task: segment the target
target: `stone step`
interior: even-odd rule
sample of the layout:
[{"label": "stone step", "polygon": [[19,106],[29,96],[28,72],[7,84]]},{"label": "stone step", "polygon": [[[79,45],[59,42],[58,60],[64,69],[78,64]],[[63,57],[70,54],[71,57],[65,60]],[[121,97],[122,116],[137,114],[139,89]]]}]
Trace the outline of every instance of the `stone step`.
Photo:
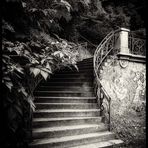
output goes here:
[{"label": "stone step", "polygon": [[46,109],[39,109],[41,110],[37,110],[33,113],[33,117],[38,118],[36,117],[40,118],[43,117],[47,118],[52,117],[82,117],[86,116],[84,117],[99,116],[100,114],[100,110],[98,109],[50,109],[52,110]]},{"label": "stone step", "polygon": [[66,88],[61,86],[43,86],[39,85],[36,89],[37,90],[42,90],[46,91],[50,90],[59,91],[57,90],[62,91],[68,91],[66,90],[77,91],[81,90],[84,91],[92,91],[93,93],[93,87],[89,87],[85,86],[87,87],[75,86],[70,86]]},{"label": "stone step", "polygon": [[83,145],[71,147],[68,148],[119,148],[123,143],[123,141],[118,139],[112,139],[114,140],[110,140],[101,142],[94,143]]},{"label": "stone step", "polygon": [[48,127],[38,128],[34,128],[32,133],[34,138],[35,139],[48,138],[46,137],[51,138],[53,138],[65,136],[78,135],[82,134],[86,134],[95,132],[106,131],[107,129],[107,127],[103,124],[98,124],[100,125],[94,124],[84,124],[82,125],[76,125],[64,126]]},{"label": "stone step", "polygon": [[76,65],[78,69],[77,70],[74,66],[70,68],[66,67],[56,71],[56,72],[69,71],[75,71],[73,72],[78,71],[86,71],[90,69],[93,70],[93,63],[91,62],[87,63],[77,63]]},{"label": "stone step", "polygon": [[90,109],[88,108],[93,109],[97,109],[98,107],[97,103],[35,103],[37,109]]},{"label": "stone step", "polygon": [[79,74],[79,76],[82,75],[86,76],[84,75],[88,76],[86,75],[92,76],[93,74],[93,70],[87,70],[85,71],[63,71],[57,72],[54,74],[59,75],[57,74],[62,75],[62,74],[65,75],[75,75]]},{"label": "stone step", "polygon": [[78,64],[75,65],[80,66],[93,66],[93,61],[92,60],[87,62],[85,61],[81,61],[76,63]]},{"label": "stone step", "polygon": [[65,77],[63,76],[70,77],[77,77],[75,76],[80,77],[80,76],[87,77],[93,77],[93,72],[90,73],[86,72],[81,73],[77,72],[73,73],[55,73],[56,77]]},{"label": "stone step", "polygon": [[31,145],[32,148],[50,148],[48,147],[53,148],[69,148],[73,146],[78,146],[83,144],[87,144],[95,142],[101,142],[109,140],[112,140],[114,138],[114,134],[110,132],[108,132],[104,131],[106,132],[93,133],[85,134],[70,136],[66,136],[58,138],[52,138],[38,139],[33,141]]},{"label": "stone step", "polygon": [[86,69],[93,69],[93,63],[89,63],[87,64],[77,64],[78,69],[80,70],[83,69],[81,70]]},{"label": "stone step", "polygon": [[[84,79],[88,80],[86,79],[90,80],[88,79],[93,79],[94,78],[94,74],[92,73],[87,72],[86,74],[78,74],[77,76],[77,73],[71,73],[73,74],[69,73],[64,73],[66,74],[63,73],[57,74],[52,77],[52,78],[56,78],[55,77],[57,78],[62,78],[63,79],[68,78],[66,79],[71,78]],[[50,80],[49,79],[49,81],[50,81]]]},{"label": "stone step", "polygon": [[51,118],[33,118],[33,127],[45,127],[58,126],[75,125],[90,124],[100,124],[102,120],[102,117],[98,116],[100,117],[95,117],[91,116],[93,117],[67,117]]},{"label": "stone step", "polygon": [[89,72],[93,72],[94,68],[93,70],[93,67],[87,67],[83,68],[79,67],[81,68],[78,67],[78,71],[77,69],[64,69],[56,72],[56,74],[59,73],[81,73],[79,74]]},{"label": "stone step", "polygon": [[34,96],[63,96],[64,97],[75,96],[79,97],[77,96],[83,96],[81,97],[85,96],[89,97],[90,95],[90,97],[93,96],[94,96],[94,92],[89,91],[83,92],[85,91],[69,91],[65,90],[67,91],[36,91],[34,92]]},{"label": "stone step", "polygon": [[96,103],[97,101],[95,97],[49,97],[45,96],[47,97],[43,96],[39,96],[41,97],[35,97],[35,102],[46,103]]},{"label": "stone step", "polygon": [[84,59],[83,60],[78,62],[79,63],[89,62],[93,62],[93,57]]},{"label": "stone step", "polygon": [[91,68],[92,70],[93,66],[93,62],[91,60],[90,62],[86,63],[88,62],[83,62],[79,63],[81,62],[77,63],[76,64],[77,67],[73,66],[69,67],[64,67],[60,69],[56,70],[56,73],[58,71],[71,70],[75,70],[73,71],[77,70],[77,68],[82,70]]},{"label": "stone step", "polygon": [[93,62],[87,62],[89,63],[83,62],[85,63],[78,63],[76,64],[79,69],[92,68],[93,68]]},{"label": "stone step", "polygon": [[62,87],[69,86],[85,86],[83,85],[88,86],[92,86],[93,84],[93,82],[88,82],[90,81],[84,82],[73,82],[67,81],[63,83],[64,82],[49,82],[47,81],[46,83],[42,83],[39,85],[46,86],[64,86]]},{"label": "stone step", "polygon": [[[48,81],[44,81],[45,83],[48,82],[54,82],[52,81],[57,82],[57,81],[60,82],[58,81],[65,82],[65,81],[72,82],[83,82],[88,81],[86,82],[90,81],[93,81],[93,78],[91,77],[86,78],[82,77],[77,77],[69,78],[71,77],[67,78],[66,77],[64,78],[60,77],[62,78],[57,77],[53,77],[49,80]],[[43,81],[42,80],[42,82],[43,82]]]}]

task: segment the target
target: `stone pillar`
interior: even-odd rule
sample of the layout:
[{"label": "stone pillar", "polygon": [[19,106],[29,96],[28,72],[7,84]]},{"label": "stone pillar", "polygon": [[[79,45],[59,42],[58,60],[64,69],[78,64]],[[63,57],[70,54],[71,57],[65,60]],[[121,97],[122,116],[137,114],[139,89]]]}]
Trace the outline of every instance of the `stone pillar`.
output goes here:
[{"label": "stone pillar", "polygon": [[121,31],[119,33],[119,40],[118,45],[120,50],[120,54],[129,54],[128,42],[129,32],[130,30],[129,29],[121,28]]}]

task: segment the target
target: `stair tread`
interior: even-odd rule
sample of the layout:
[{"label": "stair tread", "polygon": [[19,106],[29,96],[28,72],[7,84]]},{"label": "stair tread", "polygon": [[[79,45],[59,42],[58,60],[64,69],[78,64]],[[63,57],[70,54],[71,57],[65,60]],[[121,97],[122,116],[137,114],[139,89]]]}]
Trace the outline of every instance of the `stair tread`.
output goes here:
[{"label": "stair tread", "polygon": [[99,119],[102,117],[59,117],[57,118],[34,118],[33,120],[34,122],[43,121],[57,121],[66,120],[64,121],[68,120],[72,120],[75,119],[73,120],[87,119]]},{"label": "stair tread", "polygon": [[[57,96],[58,97],[52,96],[54,97],[50,96],[41,96],[36,98],[49,98],[50,100],[50,98],[54,99],[58,98],[63,99],[61,98],[66,99],[96,99],[96,97],[91,97],[93,96],[87,97],[71,97],[67,96],[69,97],[65,97]],[[35,95],[35,97],[36,97],[36,96]]]},{"label": "stair tread", "polygon": [[41,109],[34,111],[37,113],[38,111],[38,113],[42,112],[46,113],[44,112],[51,113],[58,112],[56,113],[61,112],[96,112],[100,110],[98,109],[49,109],[51,110],[47,109]]},{"label": "stair tread", "polygon": [[113,133],[108,131],[104,131],[104,132],[91,133],[78,135],[71,136],[67,136],[55,138],[51,138],[37,139],[33,141],[31,145],[39,145],[52,143],[63,142],[75,140],[86,139],[86,138],[99,137],[109,135],[114,135]]},{"label": "stair tread", "polygon": [[[62,86],[52,86],[44,85],[40,85],[39,88],[42,87],[55,87],[53,88],[57,87],[60,88],[58,87],[63,88]],[[91,86],[86,86],[83,88],[94,88]],[[79,88],[83,86],[71,86],[74,87]]]},{"label": "stair tread", "polygon": [[[89,82],[91,81],[81,81],[83,82],[77,81],[72,82],[74,81],[68,81],[70,80],[64,82],[60,81],[56,82],[58,81],[49,81],[45,82],[48,84],[53,83],[71,83],[69,84],[73,83],[72,84],[74,83],[79,84],[88,83],[92,83],[94,81]],[[40,83],[42,84],[46,83],[44,82],[45,83]]]},{"label": "stair tread", "polygon": [[[82,74],[80,75],[87,74],[88,75],[88,74],[87,70],[86,72],[77,72],[73,73],[75,72],[71,73],[54,73],[57,75],[78,75]],[[89,75],[94,75],[93,74],[93,72],[91,73],[89,73]]]},{"label": "stair tread", "polygon": [[45,92],[52,93],[88,93],[86,92],[90,93],[90,91],[75,91],[63,90],[64,91],[59,90],[55,91],[52,91],[48,90],[50,91],[46,90],[40,90],[42,91],[36,90],[38,91],[34,91],[39,93],[40,92],[44,92],[47,93]]},{"label": "stair tread", "polygon": [[85,105],[83,106],[88,105],[95,105],[97,103],[34,103],[37,105]]},{"label": "stair tread", "polygon": [[123,143],[123,141],[118,139],[114,139],[112,140],[104,141],[102,142],[94,143],[83,145],[71,147],[69,148],[103,148],[109,146],[121,144]]},{"label": "stair tread", "polygon": [[97,129],[98,128],[102,128],[100,127],[105,128],[105,125],[102,123],[98,124],[100,125],[96,124],[89,124],[77,125],[63,126],[50,127],[36,128],[33,129],[33,132],[38,132],[39,133],[46,132],[61,131],[66,130],[81,129],[90,128],[95,127]]}]

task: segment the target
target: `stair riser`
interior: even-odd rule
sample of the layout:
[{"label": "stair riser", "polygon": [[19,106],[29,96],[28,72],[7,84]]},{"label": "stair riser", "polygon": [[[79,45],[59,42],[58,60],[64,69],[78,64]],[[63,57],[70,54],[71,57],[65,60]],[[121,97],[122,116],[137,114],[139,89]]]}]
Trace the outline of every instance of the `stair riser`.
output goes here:
[{"label": "stair riser", "polygon": [[93,86],[93,83],[91,82],[67,82],[61,83],[63,82],[59,83],[61,82],[48,82],[40,84],[43,86],[60,86],[64,87],[71,86]]},{"label": "stair riser", "polygon": [[58,74],[54,75],[54,77],[51,78],[55,78],[56,75],[57,80],[59,78],[64,78],[67,79],[65,78],[70,79],[78,78],[79,80],[79,78],[84,79],[90,79],[94,78],[94,74],[92,73],[82,73],[84,74],[72,73],[73,74],[69,73],[70,74],[66,73],[67,74]]},{"label": "stair riser", "polygon": [[51,148],[49,147],[56,148],[63,148],[64,145],[64,148],[68,148],[72,146],[76,146],[79,145],[92,143],[99,142],[107,140],[110,140],[114,138],[114,135],[112,134],[110,134],[108,135],[103,136],[99,137],[101,136],[97,137],[86,138],[84,139],[74,140],[63,142],[61,142],[49,144],[36,145],[35,147],[35,145],[31,148]]},{"label": "stair riser", "polygon": [[92,61],[87,63],[86,62],[84,63],[80,62],[82,63],[78,62],[77,65],[77,66],[82,68],[85,67],[93,67],[93,62]]},{"label": "stair riser", "polygon": [[80,70],[78,71],[83,70],[81,71],[85,70],[83,71],[87,70],[91,70],[92,69],[93,71],[93,63],[86,63],[88,64],[84,63],[86,64],[77,64],[78,70],[74,67],[70,68],[67,68],[61,69],[58,71],[55,72],[63,71],[67,71],[65,70],[72,71],[76,71]]},{"label": "stair riser", "polygon": [[85,78],[89,77],[93,77],[93,73],[87,73],[89,72],[85,73],[55,73],[56,75],[56,77],[66,77],[64,78],[68,77],[67,78],[73,77],[71,78],[78,77],[85,77],[83,78],[87,77]]},{"label": "stair riser", "polygon": [[[82,74],[83,76],[83,74],[89,75],[93,75],[93,69],[87,69],[89,70],[84,69],[86,70],[73,71],[67,70],[60,72],[55,73],[58,74],[77,74],[77,72],[80,76]],[[90,74],[88,74],[88,73],[89,73]]]},{"label": "stair riser", "polygon": [[61,104],[57,105],[58,104],[54,105],[56,104],[36,104],[36,108],[39,109],[97,109],[98,107],[98,105],[96,104],[91,104],[87,105],[89,104],[85,104],[79,105],[81,104],[77,105],[73,104],[72,105],[68,104],[69,105],[63,104],[59,105]]},{"label": "stair riser", "polygon": [[[69,82],[87,82],[85,81],[92,82],[93,80],[93,78],[83,78],[79,77],[81,78],[77,77],[75,78],[52,78],[48,81],[51,82],[64,82],[62,83]],[[47,83],[47,82],[46,81],[46,83]]]},{"label": "stair riser", "polygon": [[90,60],[84,60],[77,63],[78,64],[82,64],[83,65],[92,63],[93,65],[93,59],[88,59]]},{"label": "stair riser", "polygon": [[77,66],[79,69],[93,69],[93,63],[91,62],[87,63],[83,63],[85,64],[78,63]]},{"label": "stair riser", "polygon": [[87,128],[75,129],[71,130],[73,129],[59,131],[45,132],[40,133],[34,132],[33,131],[33,135],[34,139],[49,138],[52,138],[66,136],[71,136],[83,134],[86,134],[94,132],[99,132],[107,130],[107,127],[106,129],[103,125],[102,127],[93,127]]},{"label": "stair riser", "polygon": [[81,70],[89,69],[93,69],[93,64],[91,63],[89,64],[82,64],[84,65],[80,64],[77,65],[78,69],[83,69]]},{"label": "stair riser", "polygon": [[64,98],[60,99],[59,97],[59,99],[45,98],[38,98],[34,101],[40,103],[95,103],[98,101],[95,99],[62,99]]},{"label": "stair riser", "polygon": [[55,87],[57,86],[54,87],[50,86],[52,87],[48,86],[41,86],[37,88],[39,91],[53,91],[51,90],[58,91],[79,91],[80,90],[85,91],[89,91],[93,92],[93,88],[91,87],[77,87],[79,86],[75,87],[70,87],[66,88],[60,87]]},{"label": "stair riser", "polygon": [[95,117],[100,115],[100,114],[99,110],[98,112],[60,112],[56,113],[58,112],[53,113],[55,112],[51,113],[45,113],[47,112],[39,113],[35,113],[32,115],[36,118],[42,118],[40,117],[44,118],[48,118],[59,117],[90,117],[94,116]]},{"label": "stair riser", "polygon": [[58,126],[62,126],[75,125],[90,124],[100,124],[102,120],[101,116],[100,118],[90,119],[76,119],[78,120],[74,119],[68,120],[54,121],[34,121],[33,123],[33,127],[37,128],[42,127],[47,127]]},{"label": "stair riser", "polygon": [[47,79],[50,81],[52,79],[62,79],[64,78],[69,80],[70,79],[79,79],[88,80],[86,79],[90,80],[88,79],[93,79],[93,73],[87,73],[89,72],[81,74],[79,73],[74,73],[70,74],[72,73],[67,74],[69,73],[63,74],[61,72],[61,76],[60,74],[54,75],[51,77],[51,79]]},{"label": "stair riser", "polygon": [[48,91],[46,92],[37,92],[33,95],[38,96],[44,96],[42,97],[46,96],[50,96],[61,97],[70,97],[74,96],[83,97],[88,96],[89,97],[93,97],[94,95],[95,94],[91,92],[81,93],[65,93],[67,92],[63,93],[65,92],[59,93],[61,92],[53,93],[48,93]]},{"label": "stair riser", "polygon": [[93,60],[89,60],[89,61],[78,62],[77,65],[83,65],[81,66],[86,65],[93,65]]},{"label": "stair riser", "polygon": [[83,68],[81,67],[79,68],[78,66],[78,70],[76,69],[67,69],[60,71],[56,72],[59,73],[69,73],[67,72],[76,73],[74,72],[79,73],[79,72],[82,73],[84,72],[84,73],[89,71],[92,72],[93,72],[94,68],[93,70],[93,67],[87,67]]}]

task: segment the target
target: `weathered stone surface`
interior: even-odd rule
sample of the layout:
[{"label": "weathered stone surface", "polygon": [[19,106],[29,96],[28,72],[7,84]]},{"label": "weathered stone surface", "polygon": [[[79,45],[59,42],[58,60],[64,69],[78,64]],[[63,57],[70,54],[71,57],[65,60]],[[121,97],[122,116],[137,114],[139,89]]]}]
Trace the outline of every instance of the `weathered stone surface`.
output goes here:
[{"label": "weathered stone surface", "polygon": [[140,140],[143,141],[145,140],[145,116],[146,88],[146,66],[145,64],[128,61],[126,61],[112,60],[108,62],[107,66],[103,66],[103,69],[100,75],[101,80],[105,89],[110,96],[111,98],[111,128],[116,134],[118,136],[127,143],[131,143],[135,141],[139,141],[141,144]]},{"label": "weathered stone surface", "polygon": [[[145,64],[132,62],[128,62],[128,61],[124,64],[124,61],[119,61],[119,60],[115,62],[117,63],[111,64],[113,62],[108,63],[108,66],[103,67],[103,72],[101,72],[101,80],[105,88],[112,99],[112,106],[116,105],[116,111],[118,111],[122,114],[125,110],[131,107],[133,103],[137,103],[138,104],[143,102],[144,100],[145,102],[145,96],[146,76],[146,69]],[[123,63],[125,66],[126,63],[126,66],[122,67]]]}]

